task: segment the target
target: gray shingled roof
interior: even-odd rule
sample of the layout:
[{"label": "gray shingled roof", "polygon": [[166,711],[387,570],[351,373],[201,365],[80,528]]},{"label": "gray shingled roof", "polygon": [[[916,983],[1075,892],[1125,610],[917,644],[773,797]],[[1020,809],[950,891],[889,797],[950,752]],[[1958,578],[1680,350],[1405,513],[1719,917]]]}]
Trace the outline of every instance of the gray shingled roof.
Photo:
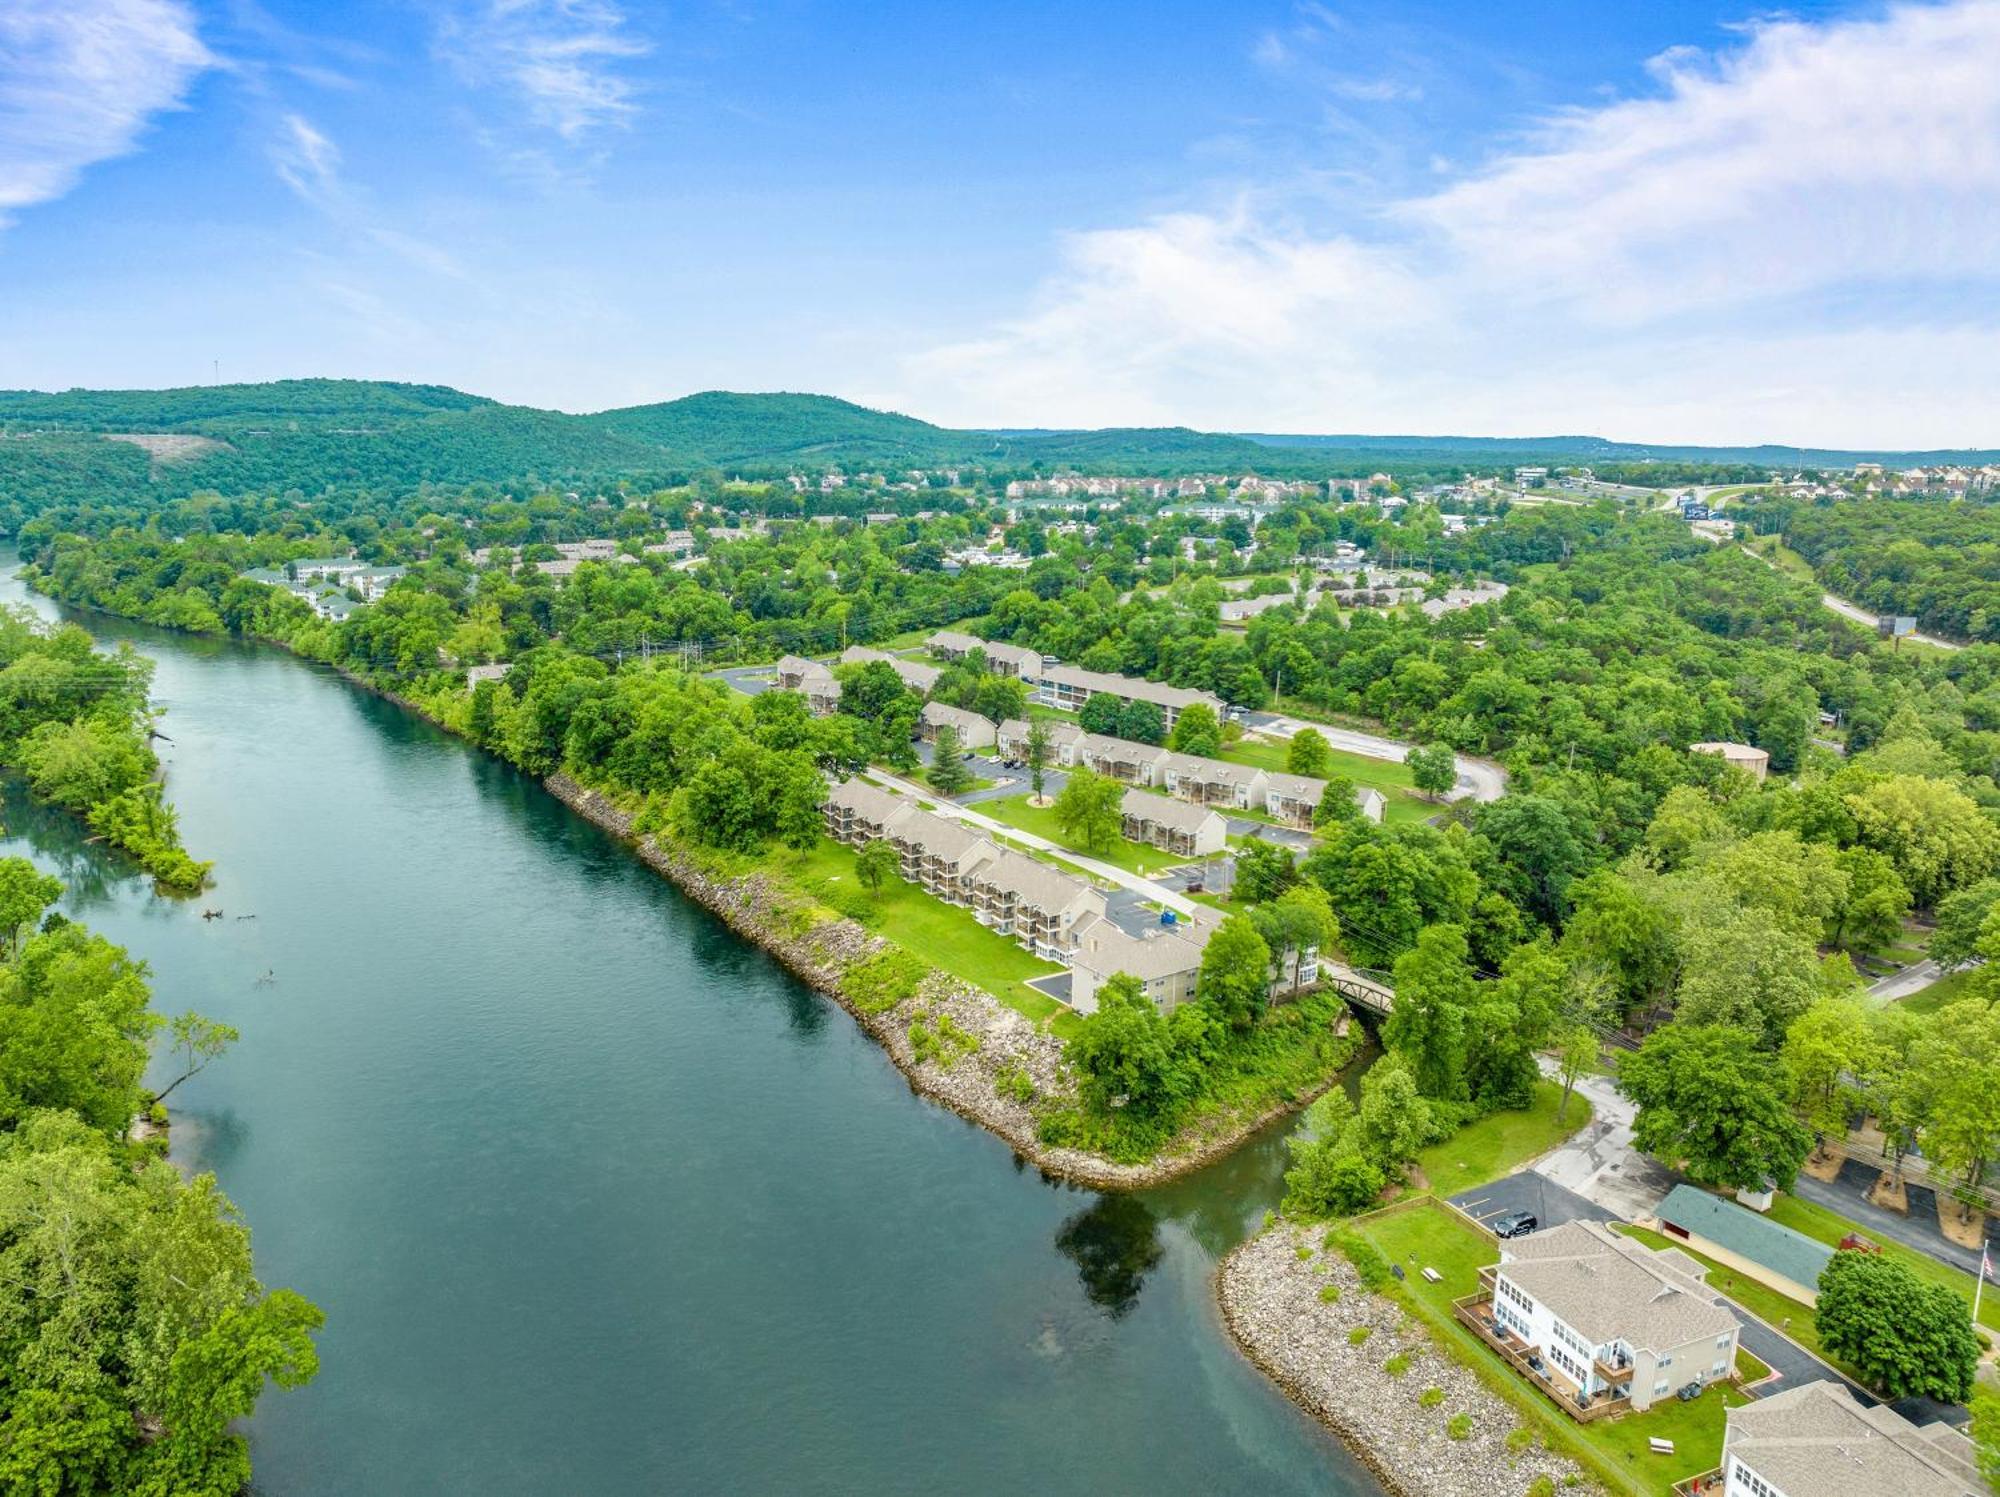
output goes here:
[{"label": "gray shingled roof", "polygon": [[1675,1225],[1811,1290],[1836,1250],[1790,1228],[1698,1188],[1685,1184],[1677,1185],[1654,1211],[1660,1222]]},{"label": "gray shingled roof", "polygon": [[1191,927],[1177,927],[1149,937],[1134,937],[1108,919],[1092,921],[1080,934],[1079,943],[1070,958],[1072,964],[1104,978],[1123,972],[1146,982],[1199,968],[1210,929]]},{"label": "gray shingled roof", "polygon": [[1090,885],[1009,848],[1000,848],[992,860],[979,870],[978,882],[1012,893],[1020,902],[1049,913],[1060,912],[1080,896],[1092,892]]},{"label": "gray shingled roof", "polygon": [[1136,787],[1125,791],[1121,801],[1121,814],[1195,834],[1211,819],[1220,819],[1220,813],[1211,808],[1152,793]]},{"label": "gray shingled roof", "polygon": [[884,825],[898,811],[915,809],[908,800],[857,778],[851,778],[833,787],[829,794],[827,805],[849,810],[878,825]]},{"label": "gray shingled roof", "polygon": [[1894,1494],[1898,1497],[1972,1497],[1983,1490],[1969,1438],[1938,1423],[1919,1428],[1885,1405],[1863,1410],[1845,1388],[1826,1380],[1786,1390],[1728,1412],[1724,1459],[1740,1459],[1768,1483],[1794,1497],[1835,1497],[1839,1494]]},{"label": "gray shingled roof", "polygon": [[1075,753],[1079,760],[1090,757],[1134,764],[1152,764],[1161,761],[1165,751],[1157,747],[1106,735],[1080,732],[1076,740]]},{"label": "gray shingled roof", "polygon": [[1677,1251],[1658,1252],[1594,1223],[1578,1221],[1503,1244],[1503,1274],[1595,1346],[1621,1339],[1636,1349],[1668,1351],[1707,1336],[1719,1336],[1738,1327],[1737,1318],[1715,1302],[1713,1291],[1686,1270],[1696,1265]]}]

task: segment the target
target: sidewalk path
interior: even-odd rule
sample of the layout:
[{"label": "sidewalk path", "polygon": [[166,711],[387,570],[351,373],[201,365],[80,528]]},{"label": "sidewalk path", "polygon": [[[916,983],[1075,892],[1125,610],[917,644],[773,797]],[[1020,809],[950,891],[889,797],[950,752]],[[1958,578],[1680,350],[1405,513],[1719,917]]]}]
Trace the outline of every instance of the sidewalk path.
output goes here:
[{"label": "sidewalk path", "polygon": [[1185,895],[1165,885],[1088,856],[979,812],[975,808],[946,800],[925,787],[873,767],[867,773],[892,789],[935,806],[936,815],[959,820],[988,833],[1055,856],[1097,877],[1159,903],[1181,915],[1192,918],[1203,908]]}]

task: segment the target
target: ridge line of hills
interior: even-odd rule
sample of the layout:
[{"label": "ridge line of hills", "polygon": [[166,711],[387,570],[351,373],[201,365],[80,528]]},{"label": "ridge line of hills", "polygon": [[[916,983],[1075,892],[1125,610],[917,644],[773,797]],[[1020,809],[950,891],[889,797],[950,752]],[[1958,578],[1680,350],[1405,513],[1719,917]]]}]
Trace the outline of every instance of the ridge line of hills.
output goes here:
[{"label": "ridge line of hills", "polygon": [[[578,415],[507,404],[444,386],[384,381],[306,379],[151,390],[0,391],[0,501],[70,502],[89,496],[171,497],[206,489],[234,492],[511,481],[669,483],[712,469],[765,478],[797,469],[902,469],[965,466],[1023,472],[1074,469],[1126,476],[1227,472],[1298,478],[1357,476],[1378,469],[1397,475],[1448,476],[1515,465],[1661,461],[1791,467],[1844,467],[1865,459],[1900,465],[1994,461],[2000,450],[1888,451],[1642,444],[1578,435],[1515,438],[1352,434],[1208,433],[1183,427],[959,430],[817,394],[708,391],[674,400]],[[146,445],[102,439],[106,434],[178,436],[204,440]]]}]

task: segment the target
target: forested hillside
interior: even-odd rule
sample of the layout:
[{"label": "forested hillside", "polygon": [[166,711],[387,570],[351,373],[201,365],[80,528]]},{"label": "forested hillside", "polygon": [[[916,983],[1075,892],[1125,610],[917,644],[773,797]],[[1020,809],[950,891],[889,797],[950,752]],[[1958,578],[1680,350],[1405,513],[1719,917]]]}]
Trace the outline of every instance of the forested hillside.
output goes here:
[{"label": "forested hillside", "polygon": [[1954,638],[2000,643],[2000,504],[1967,501],[1899,500],[1870,497],[1818,504],[1765,501],[1750,512],[1758,530],[1777,534],[1812,565],[1817,578],[1833,593],[1877,612],[1915,615],[1922,630]]}]

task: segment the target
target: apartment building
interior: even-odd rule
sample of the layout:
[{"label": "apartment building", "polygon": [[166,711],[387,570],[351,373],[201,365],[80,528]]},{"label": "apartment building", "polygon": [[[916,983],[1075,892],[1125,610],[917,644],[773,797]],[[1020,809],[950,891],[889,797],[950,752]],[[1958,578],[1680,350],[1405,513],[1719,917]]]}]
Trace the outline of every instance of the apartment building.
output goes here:
[{"label": "apartment building", "polygon": [[1900,1497],[1973,1497],[1988,1490],[1979,1472],[1975,1447],[1964,1433],[1938,1420],[1920,1427],[1885,1405],[1863,1409],[1844,1386],[1824,1380],[1791,1388],[1728,1411],[1721,1468],[1712,1476],[1688,1485],[1695,1491],[1733,1497],[1851,1497],[1865,1493],[1893,1493]]},{"label": "apartment building", "polygon": [[1195,998],[1203,952],[1212,927],[1206,924],[1179,924],[1136,937],[1106,917],[1083,922],[1069,957],[1071,968],[1069,1005],[1081,1014],[1094,1013],[1098,1007],[1098,992],[1115,974],[1124,973],[1138,979],[1149,998],[1164,1014]]},{"label": "apartment building", "polygon": [[1515,1361],[1529,1361],[1570,1413],[1609,1412],[1627,1406],[1640,1412],[1695,1380],[1713,1381],[1733,1376],[1740,1324],[1703,1282],[1701,1265],[1678,1249],[1651,1249],[1596,1222],[1578,1221],[1501,1243],[1500,1262],[1481,1277],[1491,1276],[1492,1298],[1471,1312],[1475,1326]]},{"label": "apartment building", "polygon": [[1104,895],[1086,882],[1004,847],[965,871],[965,901],[981,923],[1014,938],[1034,954],[1048,960],[1067,959],[1075,943],[1075,926],[1086,916],[1104,917],[1106,910]]},{"label": "apartment building", "polygon": [[[1048,755],[1045,767],[1068,767],[1073,766],[1075,746],[1084,735],[1081,729],[1073,724],[1057,721],[1046,721],[1043,725],[1047,735]],[[1030,723],[1023,719],[1009,719],[1000,723],[996,736],[997,746],[1003,758],[1025,761],[1028,757]]]},{"label": "apartment building", "polygon": [[1093,695],[1110,695],[1122,703],[1147,702],[1160,707],[1167,731],[1171,731],[1183,709],[1198,702],[1208,705],[1220,719],[1226,712],[1226,704],[1213,693],[1171,686],[1128,676],[1084,670],[1079,667],[1056,665],[1043,667],[1034,690],[1037,702],[1064,710],[1080,711]]},{"label": "apartment building", "polygon": [[994,724],[982,715],[939,702],[925,703],[919,717],[917,730],[925,742],[934,742],[940,727],[949,726],[956,730],[963,747],[973,749],[992,747],[997,739]]},{"label": "apartment building", "polygon": [[1080,733],[1070,751],[1070,766],[1083,768],[1126,784],[1149,785],[1157,783],[1159,766],[1168,757],[1167,750],[1105,735]]},{"label": "apartment building", "polygon": [[920,696],[928,696],[943,674],[941,668],[861,645],[848,646],[841,656],[842,665],[880,661],[889,665],[903,682],[906,687]]},{"label": "apartment building", "polygon": [[[1267,773],[1264,788],[1264,810],[1276,820],[1295,827],[1310,828],[1326,788],[1326,782],[1312,777],[1274,771]],[[1379,807],[1371,820],[1380,821]]]},{"label": "apartment building", "polygon": [[1196,756],[1170,752],[1161,755],[1156,779],[1172,796],[1201,805],[1215,805],[1237,810],[1261,810],[1264,806],[1268,773],[1262,769]]},{"label": "apartment building", "polygon": [[1068,959],[1083,921],[1106,914],[1105,896],[1090,884],[994,842],[967,824],[928,812],[907,799],[852,778],[832,789],[822,809],[829,837],[852,847],[883,838],[897,851],[902,878],[944,901],[967,907],[981,923],[1013,938],[1037,957],[1059,961]]},{"label": "apartment building", "polygon": [[780,658],[776,665],[777,688],[784,690],[802,690],[808,680],[833,678],[831,669],[822,662],[790,654]]},{"label": "apartment building", "polygon": [[1128,840],[1144,843],[1184,857],[1206,857],[1222,851],[1227,843],[1227,819],[1213,809],[1155,795],[1134,787],[1125,791],[1121,803],[1123,834]]}]

